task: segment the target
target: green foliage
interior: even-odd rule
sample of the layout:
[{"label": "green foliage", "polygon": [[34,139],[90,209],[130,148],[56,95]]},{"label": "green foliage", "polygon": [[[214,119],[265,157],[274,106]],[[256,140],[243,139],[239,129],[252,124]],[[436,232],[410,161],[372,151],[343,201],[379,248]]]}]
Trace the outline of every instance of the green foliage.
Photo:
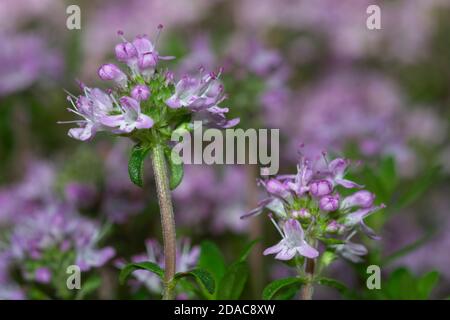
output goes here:
[{"label": "green foliage", "polygon": [[149,146],[144,146],[140,144],[136,144],[132,149],[128,165],[128,169],[130,180],[136,185],[143,188],[143,172],[144,162],[150,150]]},{"label": "green foliage", "polygon": [[226,267],[225,260],[220,250],[213,242],[209,241],[203,241],[201,244],[201,252],[198,266],[207,270],[212,274],[217,284],[223,276],[225,272]]},{"label": "green foliage", "polygon": [[316,280],[318,284],[336,289],[343,297],[349,297],[353,296],[351,290],[347,288],[344,284],[337,280],[329,278],[323,277],[321,277],[317,279]]},{"label": "green foliage", "polygon": [[191,276],[195,278],[197,282],[202,289],[202,290],[206,290],[211,296],[214,293],[215,289],[215,282],[214,278],[211,273],[204,269],[200,268],[197,268],[186,272],[178,273],[175,276],[174,280],[177,281],[182,278],[185,277]]},{"label": "green foliage", "polygon": [[177,153],[173,152],[169,149],[165,149],[165,158],[166,156],[169,172],[169,186],[171,190],[174,190],[182,181],[184,174],[183,164],[181,159]]},{"label": "green foliage", "polygon": [[75,297],[75,299],[79,300],[83,299],[87,296],[94,292],[100,287],[101,283],[101,278],[97,276],[92,276],[85,280],[82,284],[81,289],[77,291],[77,293]]},{"label": "green foliage", "polygon": [[229,266],[226,271],[224,275],[220,280],[218,289],[216,293],[216,299],[225,300],[233,300],[238,299],[241,295],[249,276],[249,268],[246,262],[236,262]]},{"label": "green foliage", "polygon": [[132,273],[137,270],[146,270],[151,272],[157,275],[158,277],[163,278],[164,274],[164,270],[156,264],[148,261],[149,262],[131,263],[129,264],[124,267],[121,271],[119,277],[119,282],[122,284],[126,283],[125,282]]},{"label": "green foliage", "polygon": [[246,245],[242,252],[237,260],[228,266],[226,266],[225,259],[217,246],[213,243],[209,241],[206,241],[201,244],[201,252],[199,264],[199,267],[206,269],[211,273],[217,285],[216,289],[213,294],[206,294],[206,298],[214,300],[215,299],[239,299],[244,289],[248,279],[249,273],[249,269],[246,260],[253,247],[257,242],[257,240],[255,240]]},{"label": "green foliage", "polygon": [[[262,298],[265,300],[270,300],[274,299],[277,295],[283,299],[289,298],[292,294],[292,292],[296,293],[300,289],[301,285],[307,283],[304,279],[297,277],[290,277],[286,278],[280,279],[274,281],[270,283],[264,288]],[[288,292],[288,295],[280,295],[283,291]]]},{"label": "green foliage", "polygon": [[421,276],[416,276],[409,270],[405,268],[398,268],[391,273],[388,279],[383,282],[380,290],[369,290],[366,298],[371,299],[386,299],[409,300],[420,300],[429,299],[433,290],[437,284],[439,277],[439,273],[435,271],[429,272]]}]

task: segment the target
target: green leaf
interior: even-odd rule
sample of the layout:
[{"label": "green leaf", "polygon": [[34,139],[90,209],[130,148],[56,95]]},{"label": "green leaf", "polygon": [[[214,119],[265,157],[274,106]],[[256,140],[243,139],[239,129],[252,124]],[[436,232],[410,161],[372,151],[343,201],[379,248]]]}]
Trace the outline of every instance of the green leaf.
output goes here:
[{"label": "green leaf", "polygon": [[201,268],[198,268],[182,273],[177,273],[175,276],[175,280],[178,280],[184,277],[191,276],[195,278],[198,284],[210,294],[212,295],[215,291],[215,282],[214,278],[212,274],[206,270]]},{"label": "green leaf", "polygon": [[169,172],[170,172],[169,177],[169,186],[171,190],[174,190],[182,181],[184,174],[184,172],[182,160],[179,155],[175,152],[173,152],[169,149],[166,149],[165,154],[167,161]]},{"label": "green leaf", "polygon": [[121,271],[119,277],[119,281],[122,285],[132,273],[137,270],[146,270],[151,272],[157,275],[161,278],[163,278],[164,274],[164,270],[156,264],[152,262],[142,262],[138,263],[131,263],[125,266]]},{"label": "green leaf", "polygon": [[305,283],[304,279],[303,279],[296,277],[289,277],[287,278],[279,279],[272,282],[265,287],[263,291],[263,295],[262,296],[263,300],[270,300],[278,293],[283,289],[287,289],[287,287],[291,287],[295,285],[296,288],[297,286],[297,292],[301,285]]},{"label": "green leaf", "polygon": [[201,252],[199,260],[198,266],[209,271],[213,276],[217,284],[223,276],[225,272],[226,267],[224,258],[220,250],[213,242],[209,241],[203,241],[201,244]]},{"label": "green leaf", "polygon": [[417,290],[416,281],[413,275],[408,269],[404,268],[399,268],[392,272],[387,282],[386,289],[386,294],[389,299],[403,299],[401,300],[410,299],[416,299],[417,295]]},{"label": "green leaf", "polygon": [[351,293],[350,291],[344,284],[337,280],[329,278],[323,277],[317,279],[317,283],[321,285],[327,286],[335,289],[340,292],[343,296],[348,297],[352,294]]},{"label": "green leaf", "polygon": [[403,257],[416,250],[428,242],[430,238],[435,234],[434,230],[431,230],[428,232],[423,236],[417,240],[411,243],[396,251],[390,255],[383,259],[382,263],[380,263],[384,266],[386,266],[390,264],[400,258]]},{"label": "green leaf", "polygon": [[437,271],[433,271],[426,274],[421,278],[420,279],[418,283],[418,289],[419,299],[427,299],[430,297],[432,289],[435,287],[438,281],[439,277],[439,273]]},{"label": "green leaf", "polygon": [[219,283],[216,298],[220,300],[233,300],[238,299],[241,295],[246,283],[248,279],[249,272],[249,268],[245,262],[239,262],[233,264],[229,267]]},{"label": "green leaf", "polygon": [[87,296],[99,288],[101,284],[101,278],[97,276],[93,276],[89,278],[83,283],[82,282],[81,288],[77,293],[75,298],[76,300],[80,300]]},{"label": "green leaf", "polygon": [[253,248],[260,240],[261,239],[256,239],[248,243],[242,251],[238,260],[240,262],[244,262],[247,258],[251,252]]},{"label": "green leaf", "polygon": [[148,154],[151,149],[147,146],[143,146],[140,144],[136,144],[132,149],[128,165],[128,169],[130,180],[136,185],[143,188],[143,173],[144,161]]},{"label": "green leaf", "polygon": [[410,205],[429,189],[429,188],[437,179],[439,175],[440,171],[440,167],[433,167],[426,171],[422,176],[415,179],[408,190],[400,197],[396,203],[396,210],[406,207]]}]

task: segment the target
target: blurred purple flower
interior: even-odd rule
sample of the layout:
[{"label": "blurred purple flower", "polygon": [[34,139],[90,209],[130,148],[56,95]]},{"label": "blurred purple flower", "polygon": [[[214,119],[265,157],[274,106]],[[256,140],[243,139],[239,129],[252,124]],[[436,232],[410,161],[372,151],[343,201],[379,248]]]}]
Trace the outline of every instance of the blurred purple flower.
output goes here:
[{"label": "blurred purple flower", "polygon": [[60,65],[60,58],[55,52],[48,48],[41,37],[36,34],[11,34],[6,35],[0,34],[0,61],[2,61],[0,68],[0,96],[4,96],[25,89],[33,84],[39,79],[53,77],[60,74],[61,70]]}]

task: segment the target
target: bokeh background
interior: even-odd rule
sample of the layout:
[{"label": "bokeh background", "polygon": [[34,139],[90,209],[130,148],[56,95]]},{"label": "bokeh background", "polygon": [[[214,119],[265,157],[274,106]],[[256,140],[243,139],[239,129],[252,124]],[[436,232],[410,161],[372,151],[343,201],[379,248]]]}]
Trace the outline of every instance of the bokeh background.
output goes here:
[{"label": "bokeh background", "polygon": [[[179,0],[75,1],[81,7],[81,30],[68,30],[66,8],[74,2],[55,0],[1,0],[0,8],[0,299],[91,298],[158,298],[160,286],[156,278],[142,274],[126,285],[119,285],[117,279],[122,261],[155,255],[154,260],[161,259],[157,242],[160,238],[159,217],[151,170],[146,168],[147,183],[144,189],[137,188],[128,180],[127,159],[131,143],[101,134],[89,143],[76,142],[67,136],[68,127],[56,122],[70,119],[65,90],[79,95],[76,79],[102,87],[96,71],[102,63],[114,61],[114,45],[120,41],[116,31],[123,30],[128,40],[139,34],[147,34],[155,40],[158,23],[165,26],[156,46],[161,54],[177,56],[166,65],[180,74],[196,71],[200,66],[210,69],[223,66],[225,87],[229,97],[225,103],[233,115],[241,118],[240,128],[280,128],[280,173],[294,172],[300,144],[305,144],[304,152],[313,154],[322,151],[360,161],[353,174],[388,207],[368,220],[382,236],[382,241],[367,243],[371,251],[363,263],[336,262],[328,274],[344,283],[353,291],[352,299],[371,299],[446,298],[450,296],[450,207],[449,198],[450,148],[448,135],[450,95],[450,2],[446,0]],[[185,167],[185,178],[174,194],[176,221],[185,250],[180,268],[186,268],[198,259],[198,245],[204,240],[215,242],[228,263],[236,259],[247,240],[262,238],[250,257],[250,280],[241,297],[255,299],[260,298],[262,289],[269,281],[292,273],[291,268],[261,254],[263,248],[275,242],[278,236],[265,216],[246,221],[238,218],[255,205],[260,193],[256,185],[257,169],[250,166],[192,166]],[[65,289],[65,266],[75,259],[83,265],[85,289],[74,295]],[[367,290],[366,285],[366,267],[373,264],[381,266],[383,279],[381,290]],[[366,9],[371,3],[381,6],[382,30],[368,30]],[[316,298],[343,299],[336,290],[318,287]]]}]

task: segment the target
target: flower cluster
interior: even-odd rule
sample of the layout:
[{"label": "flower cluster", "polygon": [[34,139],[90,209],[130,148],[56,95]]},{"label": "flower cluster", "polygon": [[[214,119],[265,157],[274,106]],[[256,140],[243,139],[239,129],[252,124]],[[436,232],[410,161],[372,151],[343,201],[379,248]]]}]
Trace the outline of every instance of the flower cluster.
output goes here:
[{"label": "flower cluster", "polygon": [[[318,241],[322,242],[327,248],[352,261],[357,262],[367,253],[367,249],[362,245],[354,243],[350,241],[358,229],[374,240],[379,238],[364,222],[364,218],[384,207],[384,204],[378,206],[374,205],[375,195],[356,183],[345,178],[346,172],[350,162],[339,157],[329,162],[324,154],[323,160],[311,161],[303,156],[298,166],[296,175],[285,175],[259,181],[270,196],[260,202],[259,206],[243,217],[250,216],[261,213],[265,208],[275,215],[270,215],[272,221],[282,236],[282,240],[277,244],[265,250],[264,255],[276,254],[276,259],[283,260],[290,260],[296,256],[313,259],[319,256]],[[361,189],[345,197],[341,196],[340,187],[344,190]]]},{"label": "flower cluster", "polygon": [[138,141],[149,140],[149,135],[143,135],[139,131],[152,128],[160,136],[167,137],[174,125],[180,125],[180,121],[184,122],[187,116],[193,115],[214,126],[221,127],[231,127],[238,123],[240,119],[227,120],[225,115],[230,110],[217,106],[226,98],[222,84],[218,81],[222,71],[207,73],[202,67],[199,75],[194,77],[186,75],[175,84],[173,72],[167,71],[162,72],[157,68],[159,60],[167,60],[175,58],[170,56],[161,56],[156,50],[155,46],[146,35],[140,35],[130,42],[123,37],[123,32],[118,32],[124,41],[115,46],[115,55],[117,60],[127,66],[128,72],[122,71],[117,65],[110,63],[102,65],[98,70],[98,74],[101,79],[114,84],[114,88],[105,91],[98,88],[90,88],[81,83],[83,94],[77,97],[69,94],[68,99],[73,107],[68,110],[78,115],[81,119],[74,121],[79,126],[69,130],[69,137],[84,141],[90,139],[99,131],[108,131],[115,134],[126,135]]},{"label": "flower cluster", "polygon": [[[18,283],[25,283],[31,285],[37,282],[57,290],[56,296],[60,298],[69,297],[65,282],[60,281],[61,277],[66,277],[66,266],[77,264],[83,272],[101,267],[109,261],[114,255],[115,250],[111,247],[101,247],[98,242],[102,240],[102,226],[94,220],[81,215],[78,210],[80,202],[84,204],[91,196],[92,191],[87,192],[87,188],[78,182],[69,182],[63,191],[65,197],[58,197],[57,187],[59,178],[55,171],[55,167],[43,161],[34,161],[26,173],[24,180],[7,188],[0,188],[0,231],[3,235],[0,240],[0,299],[21,298],[27,298]],[[121,202],[119,196],[115,203]]]}]

